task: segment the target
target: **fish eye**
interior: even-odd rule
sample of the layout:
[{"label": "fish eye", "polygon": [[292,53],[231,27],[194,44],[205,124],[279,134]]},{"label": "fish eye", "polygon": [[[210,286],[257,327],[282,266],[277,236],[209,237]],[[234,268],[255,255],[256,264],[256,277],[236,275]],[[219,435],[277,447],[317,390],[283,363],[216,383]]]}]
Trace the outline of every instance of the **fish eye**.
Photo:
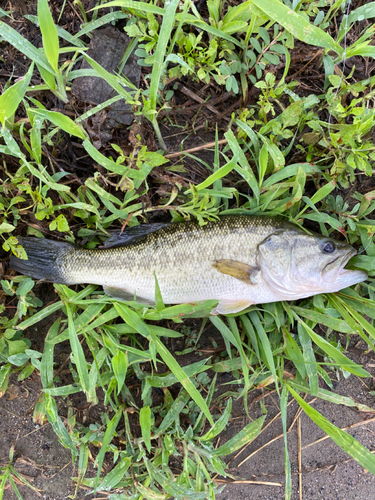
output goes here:
[{"label": "fish eye", "polygon": [[330,241],[324,241],[321,246],[321,251],[326,254],[330,254],[334,252],[336,248],[334,242]]}]

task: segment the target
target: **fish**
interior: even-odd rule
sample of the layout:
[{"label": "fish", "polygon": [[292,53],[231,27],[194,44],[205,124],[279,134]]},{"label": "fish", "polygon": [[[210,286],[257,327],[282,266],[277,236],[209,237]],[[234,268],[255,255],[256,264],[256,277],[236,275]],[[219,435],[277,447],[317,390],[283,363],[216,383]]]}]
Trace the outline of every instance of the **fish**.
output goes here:
[{"label": "fish", "polygon": [[103,286],[105,293],[119,300],[134,300],[146,304],[155,304],[156,277],[164,304],[192,303],[209,300],[217,300],[218,304],[210,314],[227,314],[240,312],[252,305],[281,301],[289,301],[309,297],[317,294],[334,292],[366,280],[367,272],[345,269],[346,264],[357,252],[353,247],[342,242],[316,234],[309,234],[297,226],[278,218],[263,216],[227,215],[201,226],[195,221],[173,223],[145,224],[128,229],[120,236],[112,238],[103,248],[95,249],[79,248],[69,243],[41,238],[30,237],[20,238],[20,243],[27,252],[28,261],[12,255],[10,265],[15,271],[37,279],[68,285],[89,283]]}]

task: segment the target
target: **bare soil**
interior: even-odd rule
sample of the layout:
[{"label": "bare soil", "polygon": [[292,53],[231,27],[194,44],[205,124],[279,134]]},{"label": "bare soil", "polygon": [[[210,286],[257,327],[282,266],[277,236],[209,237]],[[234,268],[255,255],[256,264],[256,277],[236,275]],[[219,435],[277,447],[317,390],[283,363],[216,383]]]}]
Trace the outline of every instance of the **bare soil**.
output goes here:
[{"label": "bare soil", "polygon": [[[43,425],[35,424],[32,418],[34,406],[40,394],[41,386],[37,375],[18,383],[14,375],[7,392],[0,402],[0,465],[5,466],[8,462],[9,449],[14,446],[14,465],[17,471],[39,490],[39,494],[27,487],[17,483],[24,500],[33,500],[40,497],[46,500],[64,500],[75,491],[71,477],[77,476],[77,464],[72,464],[70,451],[62,447],[49,423]],[[316,426],[305,414],[298,411],[298,404],[293,401],[288,406],[288,447],[292,470],[293,500],[359,500],[375,498],[375,477],[355,462]],[[262,416],[259,401],[263,401],[268,413],[264,431],[242,451],[227,457],[228,473],[236,479],[218,478],[218,486],[225,486],[224,492],[216,496],[218,500],[283,500],[285,484],[284,467],[284,447],[278,397],[275,391],[253,391],[249,403],[249,413],[252,419]],[[344,428],[370,450],[375,451],[375,413],[364,413],[352,408],[317,400],[311,405],[338,427]],[[351,376],[335,382],[335,391],[371,408],[375,407],[375,397],[369,393],[374,380]],[[219,436],[220,444],[233,437],[249,422],[241,400],[235,402],[229,427]],[[74,401],[77,417],[80,421],[95,419],[97,413],[95,407],[88,410],[79,398]],[[351,354],[351,360],[362,364],[366,370],[375,375],[375,362],[371,357]],[[87,496],[86,488],[79,488],[77,500],[91,500],[103,498],[102,494]],[[59,415],[66,415],[67,402],[58,400]],[[9,487],[5,493],[4,500],[17,500],[14,493]],[[219,379],[219,385],[228,381],[223,374]],[[225,390],[236,390],[235,386],[225,386]],[[42,341],[44,333],[39,330],[38,335]],[[91,476],[97,472],[91,469]],[[359,344],[356,349],[363,347]]]}]

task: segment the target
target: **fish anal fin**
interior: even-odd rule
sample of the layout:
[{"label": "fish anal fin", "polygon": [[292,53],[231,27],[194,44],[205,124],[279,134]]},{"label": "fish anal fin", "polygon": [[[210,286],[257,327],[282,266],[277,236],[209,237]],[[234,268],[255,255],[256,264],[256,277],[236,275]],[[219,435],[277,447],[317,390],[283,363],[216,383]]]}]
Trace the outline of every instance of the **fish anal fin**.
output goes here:
[{"label": "fish anal fin", "polygon": [[221,299],[215,309],[211,310],[211,315],[224,314],[231,314],[239,312],[254,304],[254,302],[247,300],[233,300]]},{"label": "fish anal fin", "polygon": [[256,278],[260,270],[256,267],[252,266],[242,262],[230,259],[217,259],[219,260],[214,260],[212,264],[214,268],[222,274],[226,274],[246,283],[251,285],[256,284]]},{"label": "fish anal fin", "polygon": [[103,289],[106,294],[116,299],[124,301],[135,301],[142,304],[150,305],[154,305],[154,302],[140,297],[135,297],[134,293],[132,293],[124,289],[119,288],[111,286],[103,286]]}]

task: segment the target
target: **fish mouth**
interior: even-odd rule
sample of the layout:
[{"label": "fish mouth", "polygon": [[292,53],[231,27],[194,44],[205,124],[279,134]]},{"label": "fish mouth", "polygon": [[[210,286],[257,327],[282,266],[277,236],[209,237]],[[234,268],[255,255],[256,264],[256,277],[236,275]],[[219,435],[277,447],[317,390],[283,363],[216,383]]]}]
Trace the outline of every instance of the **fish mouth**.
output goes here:
[{"label": "fish mouth", "polygon": [[357,254],[357,250],[353,248],[352,248],[342,257],[339,257],[339,259],[341,258],[341,262],[340,262],[338,275],[341,275],[348,272],[354,272],[351,270],[345,269],[345,267],[351,258],[355,256]]},{"label": "fish mouth", "polygon": [[347,271],[345,267],[348,262],[353,256],[357,254],[357,251],[353,248],[349,248],[351,249],[346,250],[344,254],[340,251],[341,255],[339,255],[327,263],[322,270],[323,274],[327,274],[332,273],[335,269],[338,275],[342,273],[342,272]]},{"label": "fish mouth", "polygon": [[[351,258],[357,254],[357,252],[354,248],[350,248],[343,256],[338,257],[329,263],[326,267],[328,267],[326,277],[329,282],[332,278],[332,284],[336,291],[343,288],[359,283],[366,280],[368,276],[365,271],[357,270],[346,269],[345,267]],[[334,268],[337,268],[336,275],[334,279],[332,275]],[[338,265],[335,266],[335,261]]]}]

